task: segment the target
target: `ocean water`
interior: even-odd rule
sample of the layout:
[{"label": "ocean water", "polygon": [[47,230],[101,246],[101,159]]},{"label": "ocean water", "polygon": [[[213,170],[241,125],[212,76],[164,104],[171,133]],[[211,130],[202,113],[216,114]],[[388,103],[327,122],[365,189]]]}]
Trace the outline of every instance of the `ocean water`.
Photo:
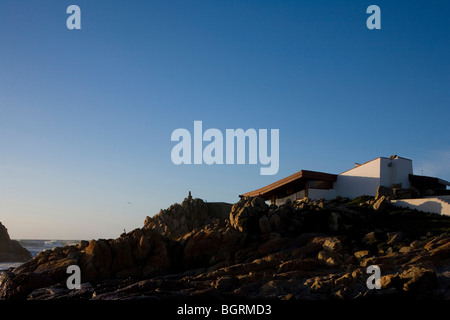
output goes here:
[{"label": "ocean water", "polygon": [[[73,244],[78,244],[81,240],[35,240],[26,239],[22,240],[16,240],[31,253],[32,257],[36,256],[40,252],[44,250],[50,250],[56,247],[61,247]],[[24,263],[22,262],[0,262],[0,271],[5,270],[11,267],[16,267]]]}]

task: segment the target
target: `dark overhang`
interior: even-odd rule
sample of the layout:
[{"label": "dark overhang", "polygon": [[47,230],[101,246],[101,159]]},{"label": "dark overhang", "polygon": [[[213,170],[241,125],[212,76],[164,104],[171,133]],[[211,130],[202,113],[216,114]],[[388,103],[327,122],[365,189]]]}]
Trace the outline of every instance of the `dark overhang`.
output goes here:
[{"label": "dark overhang", "polygon": [[333,184],[337,180],[337,175],[327,173],[303,170],[298,172],[259,189],[242,194],[241,197],[253,197],[258,196],[268,200],[273,196],[282,197],[289,195],[304,189],[309,186],[319,189],[331,189]]}]

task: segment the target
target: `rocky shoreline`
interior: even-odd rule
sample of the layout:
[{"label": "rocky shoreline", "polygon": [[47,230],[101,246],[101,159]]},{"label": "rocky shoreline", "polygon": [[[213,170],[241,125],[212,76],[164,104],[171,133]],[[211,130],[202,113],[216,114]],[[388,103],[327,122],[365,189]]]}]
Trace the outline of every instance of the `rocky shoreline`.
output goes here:
[{"label": "rocky shoreline", "polygon": [[[280,206],[268,205],[260,198],[243,198],[233,205],[224,203],[209,203],[189,197],[152,217],[147,217],[143,227],[123,234],[118,239],[99,239],[42,252],[17,268],[2,273],[0,277],[0,300],[165,300],[240,299],[247,300],[258,299],[299,301],[312,300],[359,300],[383,298],[395,299],[408,298],[416,299],[429,298],[440,300],[450,300],[450,217],[420,212],[391,206],[385,196],[361,197],[353,200],[338,198],[331,201],[305,199]],[[66,286],[67,275],[66,270],[69,265],[78,265],[81,270],[82,288],[70,291]],[[381,271],[381,289],[368,289],[366,283],[369,276],[366,269],[370,265],[378,265]]]},{"label": "rocky shoreline", "polygon": [[21,246],[19,242],[15,240],[11,240],[7,231],[6,227],[0,222],[0,262],[24,262],[28,260],[32,257],[29,251]]}]

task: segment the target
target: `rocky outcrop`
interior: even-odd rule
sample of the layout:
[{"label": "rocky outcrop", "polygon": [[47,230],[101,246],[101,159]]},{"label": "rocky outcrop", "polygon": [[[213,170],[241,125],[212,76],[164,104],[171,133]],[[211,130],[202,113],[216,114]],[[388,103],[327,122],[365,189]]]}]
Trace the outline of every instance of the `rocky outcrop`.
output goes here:
[{"label": "rocky outcrop", "polygon": [[[42,252],[23,265],[0,276],[0,299],[76,299],[109,300],[132,299],[199,299],[215,297],[222,299],[271,299],[282,300],[400,298],[404,297],[450,299],[450,218],[388,206],[374,207],[374,198],[363,197],[352,201],[341,198],[331,201],[305,199],[280,206],[268,205],[260,198],[242,198],[225,213],[226,204],[211,205],[199,199],[188,198],[179,205],[175,205],[146,220],[145,226],[122,235],[116,239],[100,239]],[[67,265],[76,264],[81,268],[82,285],[80,290],[70,290],[65,286]],[[371,265],[378,265],[381,271],[381,289],[369,289],[366,283],[369,276],[366,268]]]},{"label": "rocky outcrop", "polygon": [[31,255],[29,251],[21,246],[19,242],[15,240],[11,240],[7,231],[6,227],[0,222],[0,262],[23,262],[31,259]]},{"label": "rocky outcrop", "polygon": [[156,215],[152,217],[146,217],[144,224],[144,228],[156,230],[164,236],[173,239],[183,236],[187,233],[197,228],[201,228],[210,224],[218,224],[223,223],[228,216],[232,205],[227,203],[214,202],[210,203],[204,202],[203,200],[189,196],[180,204],[177,203],[164,210],[162,210]]}]

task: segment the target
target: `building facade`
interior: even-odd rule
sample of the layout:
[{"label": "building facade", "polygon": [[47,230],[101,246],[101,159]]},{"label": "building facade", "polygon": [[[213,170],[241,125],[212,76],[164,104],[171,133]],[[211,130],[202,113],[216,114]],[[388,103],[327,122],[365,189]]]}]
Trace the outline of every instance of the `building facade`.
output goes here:
[{"label": "building facade", "polygon": [[245,193],[240,196],[259,196],[272,203],[279,205],[284,203],[289,200],[293,201],[307,197],[311,199],[316,199],[323,198],[327,200],[333,199],[339,196],[352,199],[362,195],[375,196],[379,186],[400,188],[407,189],[413,187],[423,195],[442,195],[448,194],[447,186],[450,186],[449,182],[434,177],[418,176],[413,174],[413,169],[412,160],[395,155],[388,158],[384,157],[379,157],[362,164],[355,163],[354,167],[337,175],[320,172],[303,170],[269,185],[253,191]]}]

